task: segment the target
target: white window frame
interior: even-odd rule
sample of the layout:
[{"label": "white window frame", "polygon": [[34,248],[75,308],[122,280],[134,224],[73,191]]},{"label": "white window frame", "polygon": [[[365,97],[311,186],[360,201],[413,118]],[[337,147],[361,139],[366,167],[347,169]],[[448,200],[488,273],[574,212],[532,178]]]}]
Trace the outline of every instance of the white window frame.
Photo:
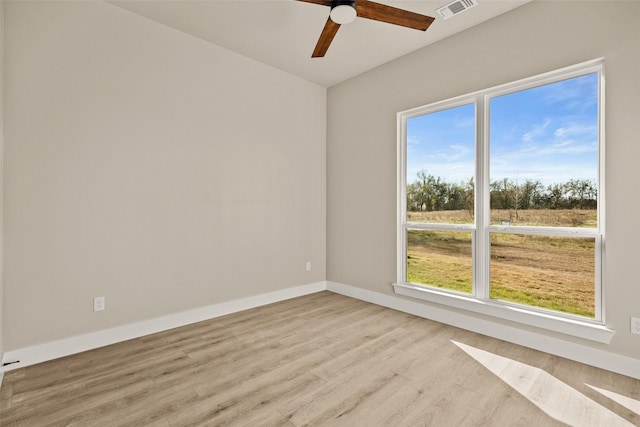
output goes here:
[{"label": "white window frame", "polygon": [[[444,305],[561,333],[603,343],[609,343],[615,332],[606,327],[604,308],[603,287],[605,204],[604,163],[604,58],[590,61],[503,85],[401,112],[397,114],[398,132],[397,160],[398,164],[397,271],[397,281],[393,285],[396,294],[417,298]],[[599,126],[597,216],[597,228],[503,226],[489,224],[490,179],[489,174],[489,102],[495,97],[596,72],[599,78]],[[406,200],[407,135],[406,131],[408,119],[468,104],[475,104],[476,126],[475,224],[441,224],[408,222]],[[490,238],[491,233],[504,233],[566,237],[582,237],[595,239],[595,315],[594,319],[489,298]],[[407,282],[407,230],[446,230],[470,232],[472,237],[473,291],[471,295]]]}]

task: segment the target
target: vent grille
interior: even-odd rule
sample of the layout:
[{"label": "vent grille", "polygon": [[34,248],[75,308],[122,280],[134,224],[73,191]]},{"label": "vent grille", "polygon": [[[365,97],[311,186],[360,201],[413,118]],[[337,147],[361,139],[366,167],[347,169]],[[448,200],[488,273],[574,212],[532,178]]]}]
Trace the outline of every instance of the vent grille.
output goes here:
[{"label": "vent grille", "polygon": [[437,9],[437,11],[445,20],[450,18],[475,6],[478,4],[477,0],[456,0],[448,4]]}]

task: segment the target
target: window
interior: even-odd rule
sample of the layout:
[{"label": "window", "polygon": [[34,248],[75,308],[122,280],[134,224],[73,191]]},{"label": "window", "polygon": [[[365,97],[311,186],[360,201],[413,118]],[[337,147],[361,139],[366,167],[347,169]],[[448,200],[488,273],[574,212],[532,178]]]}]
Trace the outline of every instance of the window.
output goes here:
[{"label": "window", "polygon": [[398,281],[395,285],[396,292],[589,338],[601,340],[604,335],[592,332],[605,324],[602,303],[602,272],[604,224],[603,145],[603,61],[597,60],[532,78],[399,113]]}]

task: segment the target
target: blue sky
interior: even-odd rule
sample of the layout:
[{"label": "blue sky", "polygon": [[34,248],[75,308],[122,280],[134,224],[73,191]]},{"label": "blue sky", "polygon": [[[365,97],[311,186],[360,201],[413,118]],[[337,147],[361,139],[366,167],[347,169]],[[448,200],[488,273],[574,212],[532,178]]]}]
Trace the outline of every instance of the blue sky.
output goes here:
[{"label": "blue sky", "polygon": [[[523,182],[528,179],[540,181],[544,185],[567,182],[571,179],[587,179],[595,181],[597,176],[598,140],[598,77],[596,73],[490,99],[490,174],[492,181],[506,178]],[[475,158],[475,112],[473,103],[459,107],[409,119],[407,125],[407,179],[409,183],[415,181],[417,172],[424,169],[431,175],[438,176],[449,182],[458,182],[474,175]]]}]

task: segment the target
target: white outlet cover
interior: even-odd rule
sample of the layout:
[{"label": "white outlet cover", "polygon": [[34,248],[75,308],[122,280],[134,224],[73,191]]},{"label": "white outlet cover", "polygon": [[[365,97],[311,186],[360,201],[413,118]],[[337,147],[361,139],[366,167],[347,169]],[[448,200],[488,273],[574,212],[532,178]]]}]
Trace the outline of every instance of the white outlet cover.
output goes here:
[{"label": "white outlet cover", "polygon": [[105,310],[105,297],[101,296],[103,297],[95,297],[94,299],[93,310],[94,312],[98,311],[102,311]]}]

